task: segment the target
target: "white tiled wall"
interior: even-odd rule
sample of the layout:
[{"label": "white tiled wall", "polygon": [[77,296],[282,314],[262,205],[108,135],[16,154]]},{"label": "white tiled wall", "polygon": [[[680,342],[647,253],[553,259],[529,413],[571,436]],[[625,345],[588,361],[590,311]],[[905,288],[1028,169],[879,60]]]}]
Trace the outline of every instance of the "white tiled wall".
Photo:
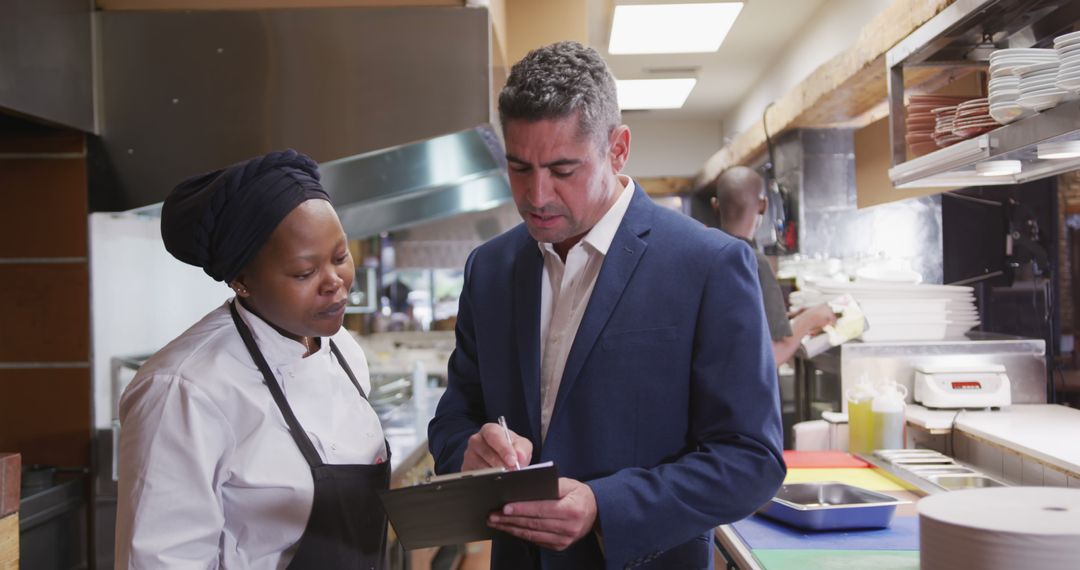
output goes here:
[{"label": "white tiled wall", "polygon": [[979,467],[985,474],[998,478],[1003,477],[1003,453],[1001,449],[981,441],[977,440],[970,440],[968,450],[971,458],[970,462]]},{"label": "white tiled wall", "polygon": [[968,463],[988,475],[998,478],[1011,485],[1036,486],[1047,486],[1080,488],[1080,479],[1054,467],[1045,465],[1039,461],[961,434],[956,433],[953,440],[954,456],[962,462]]},{"label": "white tiled wall", "polygon": [[1003,451],[1003,473],[1004,481],[1012,485],[1020,485],[1022,482],[1022,475],[1023,471],[1021,455],[1007,451]]},{"label": "white tiled wall", "polygon": [[1068,478],[1065,473],[1047,466],[1043,470],[1043,486],[1068,487]]},{"label": "white tiled wall", "polygon": [[1027,458],[1022,458],[1022,484],[1026,486],[1041,486],[1044,484],[1043,469],[1043,465],[1035,460]]}]

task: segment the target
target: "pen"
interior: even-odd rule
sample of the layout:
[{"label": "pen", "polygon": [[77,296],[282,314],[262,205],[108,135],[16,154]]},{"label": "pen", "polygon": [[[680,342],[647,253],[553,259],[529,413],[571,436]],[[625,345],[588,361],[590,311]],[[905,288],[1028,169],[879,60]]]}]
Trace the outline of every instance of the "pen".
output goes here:
[{"label": "pen", "polygon": [[511,449],[514,453],[514,462],[516,470],[520,470],[521,468],[519,461],[517,457],[516,451],[513,446],[512,439],[506,422],[505,417],[500,415],[498,418],[498,422],[501,427],[506,438],[507,442]]}]

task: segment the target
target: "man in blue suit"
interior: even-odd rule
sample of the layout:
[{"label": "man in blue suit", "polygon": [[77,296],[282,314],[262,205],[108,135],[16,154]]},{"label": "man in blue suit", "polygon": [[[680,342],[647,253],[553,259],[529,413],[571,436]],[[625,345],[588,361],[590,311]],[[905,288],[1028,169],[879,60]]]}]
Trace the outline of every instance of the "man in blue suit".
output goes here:
[{"label": "man in blue suit", "polygon": [[[744,518],[773,496],[785,476],[775,372],[753,253],[747,244],[654,204],[630,178],[620,174],[629,154],[630,130],[620,120],[613,77],[596,51],[570,41],[535,49],[514,66],[499,99],[513,197],[525,223],[479,246],[467,261],[456,329],[457,345],[449,363],[449,386],[429,427],[430,447],[440,473],[554,460],[561,475],[558,500],[511,503],[489,517],[489,525],[506,533],[493,541],[492,568],[712,568],[712,528]],[[510,443],[494,420],[505,415],[513,432]]]}]

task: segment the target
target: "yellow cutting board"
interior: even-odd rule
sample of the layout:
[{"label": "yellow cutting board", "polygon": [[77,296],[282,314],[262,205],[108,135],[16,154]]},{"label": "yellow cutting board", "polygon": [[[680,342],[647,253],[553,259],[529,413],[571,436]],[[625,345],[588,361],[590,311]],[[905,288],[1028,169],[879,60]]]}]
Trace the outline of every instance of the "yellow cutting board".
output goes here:
[{"label": "yellow cutting board", "polygon": [[871,490],[884,491],[892,491],[905,490],[905,488],[872,468],[810,468],[806,469],[789,469],[784,484],[835,481]]}]

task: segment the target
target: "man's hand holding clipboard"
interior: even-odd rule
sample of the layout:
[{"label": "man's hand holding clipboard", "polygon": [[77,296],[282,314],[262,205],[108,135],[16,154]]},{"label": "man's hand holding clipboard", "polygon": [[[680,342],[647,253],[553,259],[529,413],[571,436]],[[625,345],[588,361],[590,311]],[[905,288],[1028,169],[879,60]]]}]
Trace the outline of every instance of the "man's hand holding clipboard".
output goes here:
[{"label": "man's hand holding clipboard", "polygon": [[[559,478],[559,496],[558,500],[525,501],[506,504],[500,511],[492,513],[488,518],[488,523],[491,527],[545,548],[561,551],[592,531],[597,515],[596,501],[591,489],[581,482],[567,478]],[[488,463],[489,465],[504,464],[508,468],[520,469],[520,458],[524,457],[527,464],[532,452],[532,442],[512,432],[507,428],[504,417],[500,415],[498,426],[490,423],[484,425],[479,432],[470,438],[465,454],[465,464],[469,463],[471,456],[481,461],[497,460],[502,459],[502,463]],[[497,429],[502,432],[499,436],[493,433]]]},{"label": "man's hand holding clipboard", "polygon": [[425,484],[382,492],[380,496],[401,543],[407,549],[468,542],[492,537],[497,530],[551,549],[562,550],[593,530],[597,515],[596,502],[591,489],[583,483],[567,478],[558,478],[556,466],[551,463],[532,465],[517,470],[517,465],[528,462],[532,454],[532,442],[508,430],[502,422],[486,424],[469,439],[461,472],[432,478]]}]

